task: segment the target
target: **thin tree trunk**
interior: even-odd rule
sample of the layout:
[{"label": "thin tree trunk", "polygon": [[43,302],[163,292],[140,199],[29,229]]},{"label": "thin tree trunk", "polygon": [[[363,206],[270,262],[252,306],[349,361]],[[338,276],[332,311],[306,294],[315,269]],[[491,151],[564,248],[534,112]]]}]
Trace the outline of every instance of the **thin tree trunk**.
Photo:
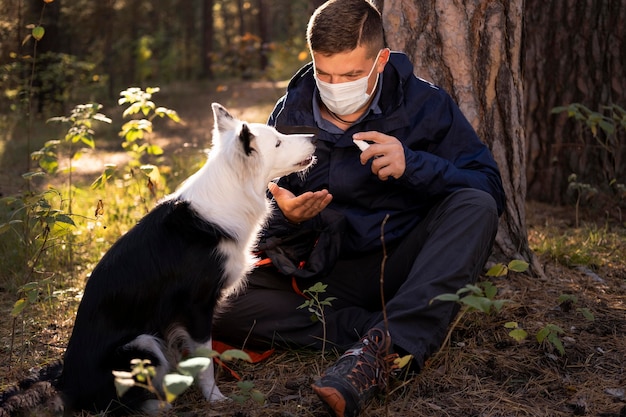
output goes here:
[{"label": "thin tree trunk", "polygon": [[481,138],[490,148],[499,166],[507,199],[506,209],[501,219],[494,249],[493,260],[506,262],[512,259],[522,259],[530,262],[533,272],[541,274],[541,268],[528,243],[525,214],[526,181],[525,172],[525,140],[523,120],[522,44],[523,0],[512,0],[505,2],[494,0],[469,0],[462,2],[443,0],[424,1],[418,0],[384,0],[383,16],[388,47],[406,52],[414,63],[416,74],[447,90],[456,101]]},{"label": "thin tree trunk", "polygon": [[267,15],[268,9],[267,0],[257,0],[258,6],[258,21],[259,37],[261,38],[259,51],[260,57],[260,68],[263,72],[267,68],[268,62],[268,58],[267,54],[268,52],[267,47],[271,41],[269,34],[268,28]]},{"label": "thin tree trunk", "polygon": [[213,0],[203,0],[202,9],[203,7],[202,32],[203,35],[202,40],[202,78],[213,79],[212,62],[213,45],[214,35],[214,29]]}]

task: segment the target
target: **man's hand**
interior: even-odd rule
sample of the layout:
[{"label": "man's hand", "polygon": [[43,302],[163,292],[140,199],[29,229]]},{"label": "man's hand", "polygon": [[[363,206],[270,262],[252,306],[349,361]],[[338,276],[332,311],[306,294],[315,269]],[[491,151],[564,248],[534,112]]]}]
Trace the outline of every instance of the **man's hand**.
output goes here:
[{"label": "man's hand", "polygon": [[406,163],[403,146],[397,138],[374,131],[360,132],[353,135],[353,139],[372,142],[368,148],[361,153],[360,158],[362,164],[366,164],[368,160],[372,159],[372,172],[384,181],[392,177],[398,179],[404,174],[406,167]]},{"label": "man's hand", "polygon": [[314,217],[327,207],[332,200],[332,196],[327,190],[323,190],[314,192],[306,192],[297,197],[293,193],[286,189],[278,186],[278,185],[270,181],[268,188],[285,217],[292,223],[300,223]]}]

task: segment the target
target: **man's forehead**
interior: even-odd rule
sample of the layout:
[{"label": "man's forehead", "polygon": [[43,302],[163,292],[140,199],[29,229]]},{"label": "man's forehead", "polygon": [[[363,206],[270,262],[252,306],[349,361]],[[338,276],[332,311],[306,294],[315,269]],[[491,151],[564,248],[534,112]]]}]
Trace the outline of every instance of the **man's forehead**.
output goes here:
[{"label": "man's forehead", "polygon": [[330,74],[334,74],[338,75],[369,70],[369,68],[366,68],[371,60],[367,56],[365,49],[358,50],[358,48],[351,51],[339,53],[331,55],[325,55],[317,53],[313,53],[313,62],[315,69]]}]

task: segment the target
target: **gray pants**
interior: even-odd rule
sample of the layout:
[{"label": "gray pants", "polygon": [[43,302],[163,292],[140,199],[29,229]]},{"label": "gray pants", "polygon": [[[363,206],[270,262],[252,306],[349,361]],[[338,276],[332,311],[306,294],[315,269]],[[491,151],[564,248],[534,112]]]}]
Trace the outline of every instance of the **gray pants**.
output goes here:
[{"label": "gray pants", "polygon": [[[489,194],[475,189],[462,189],[450,195],[431,210],[426,218],[421,222],[399,243],[388,245],[384,276],[384,290],[389,332],[395,348],[400,353],[411,353],[414,357],[414,365],[421,369],[425,360],[441,346],[450,323],[458,312],[458,304],[451,302],[430,302],[434,296],[445,293],[454,293],[467,284],[475,282],[490,254],[497,229],[498,217],[495,202]],[[280,345],[322,348],[323,328],[321,322],[312,320],[312,315],[306,308],[297,309],[306,300],[294,290],[291,277],[283,275],[271,266],[257,268],[250,274],[246,289],[230,299],[223,312],[217,316],[212,337],[239,347],[258,348]],[[331,306],[324,309],[327,346],[335,346],[341,350],[346,349],[373,327],[385,328],[380,290],[382,250],[349,259],[340,259],[327,277],[307,281],[299,280],[297,285],[301,291],[320,281],[328,286],[325,292],[319,298],[336,297]]]}]

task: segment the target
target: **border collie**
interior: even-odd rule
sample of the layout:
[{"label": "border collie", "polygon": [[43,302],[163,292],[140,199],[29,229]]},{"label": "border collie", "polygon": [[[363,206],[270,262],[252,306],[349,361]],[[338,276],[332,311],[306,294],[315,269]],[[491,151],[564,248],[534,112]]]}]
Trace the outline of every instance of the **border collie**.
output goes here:
[{"label": "border collie", "polygon": [[[88,280],[63,361],[63,369],[58,385],[66,413],[78,410],[118,413],[154,410],[158,400],[145,389],[134,387],[118,398],[114,384],[113,370],[130,370],[131,359],[149,359],[157,371],[152,383],[159,390],[165,374],[176,366],[185,351],[193,352],[199,345],[210,346],[211,327],[215,308],[223,298],[240,287],[255,261],[252,252],[260,229],[270,212],[266,195],[268,182],[275,178],[306,169],[314,162],[314,147],[311,135],[285,135],[264,124],[243,122],[234,118],[219,104],[213,102],[214,124],[212,149],[204,166],[182,184],[178,190],[164,199],[110,248],[97,265]],[[210,401],[224,398],[215,386],[213,368],[209,367],[199,378],[199,384],[206,399]]]}]

